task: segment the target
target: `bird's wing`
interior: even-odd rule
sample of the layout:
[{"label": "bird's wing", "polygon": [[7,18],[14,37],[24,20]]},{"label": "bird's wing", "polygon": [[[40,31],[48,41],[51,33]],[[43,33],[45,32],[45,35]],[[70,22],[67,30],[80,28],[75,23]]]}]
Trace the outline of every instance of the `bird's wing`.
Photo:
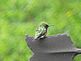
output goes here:
[{"label": "bird's wing", "polygon": [[38,38],[40,35],[45,33],[46,29],[44,27],[40,27],[36,30],[35,37],[36,38]]}]

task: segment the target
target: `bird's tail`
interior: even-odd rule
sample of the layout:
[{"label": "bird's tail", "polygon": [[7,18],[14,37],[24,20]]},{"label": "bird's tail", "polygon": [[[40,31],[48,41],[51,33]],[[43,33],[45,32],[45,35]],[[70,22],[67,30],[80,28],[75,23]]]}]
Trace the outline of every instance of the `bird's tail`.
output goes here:
[{"label": "bird's tail", "polygon": [[42,35],[37,36],[37,34],[34,38],[35,40],[39,40],[41,36]]},{"label": "bird's tail", "polygon": [[40,40],[40,38],[36,37],[38,38],[33,38],[36,40]]},{"label": "bird's tail", "polygon": [[35,36],[34,39],[36,40],[40,37],[37,36]]},{"label": "bird's tail", "polygon": [[37,40],[37,37],[34,37],[35,40]]}]

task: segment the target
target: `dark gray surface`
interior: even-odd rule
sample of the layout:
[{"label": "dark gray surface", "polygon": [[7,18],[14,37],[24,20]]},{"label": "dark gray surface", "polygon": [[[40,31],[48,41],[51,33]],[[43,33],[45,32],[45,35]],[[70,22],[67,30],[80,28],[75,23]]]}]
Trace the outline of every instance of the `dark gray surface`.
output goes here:
[{"label": "dark gray surface", "polygon": [[26,40],[27,42],[27,44],[34,54],[31,58],[30,61],[72,61],[72,60],[75,56],[76,55],[81,53],[81,49],[76,48],[74,47],[72,42],[70,38],[70,37],[65,34],[60,34],[62,35],[52,36],[48,36],[47,38],[39,40],[34,40],[34,38],[32,37],[27,36]]}]

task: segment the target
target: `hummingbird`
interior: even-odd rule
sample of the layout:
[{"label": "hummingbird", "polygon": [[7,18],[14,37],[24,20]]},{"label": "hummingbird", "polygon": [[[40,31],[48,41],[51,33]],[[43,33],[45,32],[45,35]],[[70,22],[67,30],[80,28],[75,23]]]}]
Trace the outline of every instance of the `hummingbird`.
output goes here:
[{"label": "hummingbird", "polygon": [[35,41],[37,39],[42,39],[46,38],[47,33],[49,25],[45,22],[42,22],[36,30],[35,37],[34,36]]}]

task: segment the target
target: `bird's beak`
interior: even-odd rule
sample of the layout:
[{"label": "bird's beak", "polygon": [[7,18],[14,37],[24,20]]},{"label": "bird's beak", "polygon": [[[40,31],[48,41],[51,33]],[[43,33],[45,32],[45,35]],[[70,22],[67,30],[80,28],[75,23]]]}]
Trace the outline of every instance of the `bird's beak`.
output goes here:
[{"label": "bird's beak", "polygon": [[54,25],[50,25],[48,26],[53,26],[54,28]]}]

